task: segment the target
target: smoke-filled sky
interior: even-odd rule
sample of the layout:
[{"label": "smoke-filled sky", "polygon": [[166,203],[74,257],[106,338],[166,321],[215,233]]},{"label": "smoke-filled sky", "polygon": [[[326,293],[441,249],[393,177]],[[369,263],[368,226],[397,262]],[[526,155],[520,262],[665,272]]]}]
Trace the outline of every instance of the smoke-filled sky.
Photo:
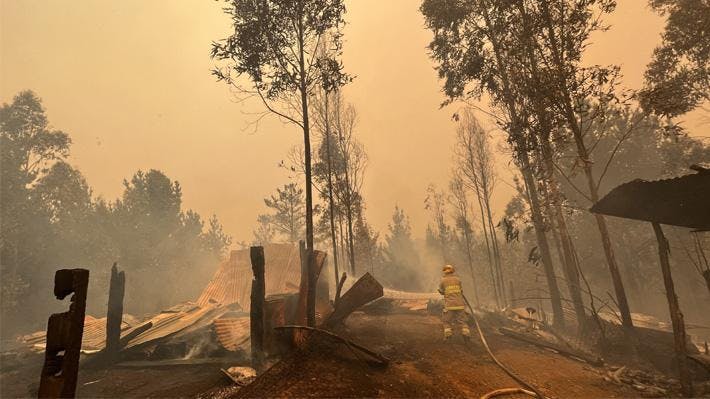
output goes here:
[{"label": "smoke-filled sky", "polygon": [[[122,181],[139,169],[159,169],[182,184],[185,206],[207,216],[215,212],[236,241],[251,241],[256,215],[265,210],[262,199],[288,180],[287,174],[276,166],[303,137],[298,129],[272,118],[261,122],[255,132],[252,113],[260,109],[256,103],[236,104],[227,87],[211,77],[210,41],[223,38],[230,31],[229,18],[221,12],[222,2],[199,0],[0,0],[0,100],[7,103],[19,90],[32,89],[42,97],[52,125],[69,133],[74,141],[70,162],[83,172],[96,194],[112,200],[122,193]],[[431,182],[445,188],[449,178],[454,127],[450,117],[454,109],[438,109],[443,97],[426,47],[432,35],[425,28],[417,0],[349,0],[346,18],[344,63],[348,72],[357,76],[345,93],[360,113],[357,133],[370,157],[364,188],[368,218],[377,230],[384,230],[396,203],[411,216],[416,236],[423,234],[427,217],[423,208],[426,186]],[[588,63],[620,63],[630,88],[641,87],[643,70],[660,38],[663,20],[646,7],[646,0],[623,0],[609,21],[612,31],[595,36],[587,57]],[[501,156],[498,162],[501,178],[493,198],[499,213],[512,193],[508,161]],[[699,116],[689,117],[686,126],[698,134]]]}]

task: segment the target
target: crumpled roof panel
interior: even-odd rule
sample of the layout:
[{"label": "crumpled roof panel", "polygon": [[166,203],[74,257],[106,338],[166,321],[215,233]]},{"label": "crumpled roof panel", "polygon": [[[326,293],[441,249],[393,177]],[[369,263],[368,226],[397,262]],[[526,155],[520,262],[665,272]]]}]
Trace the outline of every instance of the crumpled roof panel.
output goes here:
[{"label": "crumpled roof panel", "polygon": [[[203,306],[211,303],[224,305],[238,303],[245,311],[249,311],[252,276],[250,253],[249,249],[231,251],[230,258],[220,265],[213,278],[203,291],[197,300],[197,304]],[[300,256],[298,246],[293,244],[269,244],[264,247],[265,263],[266,295],[297,292],[300,280]]]}]

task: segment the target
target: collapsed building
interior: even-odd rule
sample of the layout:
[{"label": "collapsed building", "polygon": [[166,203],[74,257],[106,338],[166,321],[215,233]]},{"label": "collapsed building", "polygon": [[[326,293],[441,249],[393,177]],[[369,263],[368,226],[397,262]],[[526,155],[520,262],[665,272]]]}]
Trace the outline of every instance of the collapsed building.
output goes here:
[{"label": "collapsed building", "polygon": [[[142,321],[129,314],[123,314],[121,325],[121,361],[154,360],[170,361],[217,357],[247,358],[249,348],[250,326],[250,300],[252,273],[248,249],[230,251],[230,256],[218,266],[214,276],[195,300],[177,304]],[[298,244],[269,244],[264,247],[266,261],[265,265],[267,321],[272,320],[271,324],[284,324],[292,321],[299,290],[301,264]],[[106,348],[106,317],[100,318],[85,316],[82,351],[88,358]],[[320,278],[317,288],[317,310],[319,314],[325,314],[330,305],[327,278]],[[22,337],[22,342],[35,351],[43,352],[46,345],[46,331],[41,331]],[[323,268],[325,257],[321,256],[319,267]]]}]

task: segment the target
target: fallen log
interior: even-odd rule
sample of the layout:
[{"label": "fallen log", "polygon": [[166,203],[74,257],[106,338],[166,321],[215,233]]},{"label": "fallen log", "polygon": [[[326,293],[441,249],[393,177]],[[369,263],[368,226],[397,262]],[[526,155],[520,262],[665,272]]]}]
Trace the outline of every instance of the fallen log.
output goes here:
[{"label": "fallen log", "polygon": [[369,273],[365,273],[362,277],[355,282],[351,288],[340,297],[333,312],[325,323],[326,326],[331,327],[341,322],[350,315],[353,311],[370,302],[383,296],[384,292],[382,285]]},{"label": "fallen log", "polygon": [[584,353],[566,349],[553,343],[540,340],[507,328],[502,327],[498,329],[502,334],[515,339],[543,348],[552,350],[566,357],[586,362],[591,365],[599,367],[604,365],[604,361],[600,358],[595,359]]},{"label": "fallen log", "polygon": [[380,365],[388,365],[390,360],[386,357],[371,350],[352,341],[326,330],[306,326],[294,325],[288,325],[286,326],[280,326],[275,329],[292,329],[305,330],[317,333],[336,340],[344,344],[352,349],[356,349],[376,360]]}]

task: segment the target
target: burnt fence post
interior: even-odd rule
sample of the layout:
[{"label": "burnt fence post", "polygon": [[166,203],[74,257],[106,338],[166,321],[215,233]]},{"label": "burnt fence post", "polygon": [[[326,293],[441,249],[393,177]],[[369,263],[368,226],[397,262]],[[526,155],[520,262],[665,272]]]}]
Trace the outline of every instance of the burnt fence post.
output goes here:
[{"label": "burnt fence post", "polygon": [[263,363],[264,351],[264,318],[265,296],[265,265],[264,248],[260,246],[250,247],[250,254],[253,276],[251,291],[250,322],[251,349],[252,361],[252,365],[255,370],[259,371]]},{"label": "burnt fence post", "polygon": [[118,272],[117,263],[114,263],[111,269],[111,273],[109,289],[106,329],[106,354],[111,361],[115,360],[121,348],[120,343],[120,338],[123,310],[123,303],[125,291],[125,271]]},{"label": "burnt fence post", "polygon": [[85,269],[60,269],[55,273],[54,294],[58,300],[62,300],[73,293],[68,312],[52,314],[48,320],[46,340],[45,358],[41,373],[38,394],[38,398],[71,398],[75,397],[83,332],[89,275],[89,271]]}]

